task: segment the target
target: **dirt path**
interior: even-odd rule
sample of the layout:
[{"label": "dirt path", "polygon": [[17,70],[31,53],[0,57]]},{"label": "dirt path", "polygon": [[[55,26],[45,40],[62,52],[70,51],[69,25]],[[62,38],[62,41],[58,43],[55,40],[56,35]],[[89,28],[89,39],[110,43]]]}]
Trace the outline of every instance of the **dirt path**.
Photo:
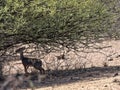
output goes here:
[{"label": "dirt path", "polygon": [[[101,78],[98,80],[97,79],[92,81],[80,81],[80,80],[77,82],[72,83],[68,84],[61,85],[57,85],[46,87],[41,88],[37,89],[34,90],[120,90],[120,76],[116,76],[118,77]],[[28,90],[30,90],[29,88]]]}]

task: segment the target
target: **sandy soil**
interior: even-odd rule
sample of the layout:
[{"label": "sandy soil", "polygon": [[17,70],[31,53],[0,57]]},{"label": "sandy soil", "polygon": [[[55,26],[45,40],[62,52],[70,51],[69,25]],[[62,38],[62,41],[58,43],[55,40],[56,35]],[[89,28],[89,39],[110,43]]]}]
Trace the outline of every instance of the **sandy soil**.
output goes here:
[{"label": "sandy soil", "polygon": [[[120,41],[109,41],[101,43],[104,47],[106,44],[107,46],[111,46],[110,48],[106,48],[102,50],[99,50],[99,52],[87,53],[81,53],[81,52],[78,54],[82,56],[80,57],[86,57],[85,59],[77,57],[73,54],[67,54],[71,56],[68,58],[72,58],[70,62],[74,63],[73,64],[77,62],[77,61],[85,63],[85,69],[75,70],[68,70],[68,72],[64,71],[66,70],[60,71],[58,72],[53,74],[50,78],[45,79],[44,81],[40,83],[35,81],[33,82],[35,86],[35,90],[120,90],[120,57],[118,57],[120,54]],[[4,73],[7,74],[13,74],[17,72],[18,71],[22,73],[24,73],[23,67],[20,60],[19,61],[13,62],[10,63],[11,66],[9,66],[14,68],[9,69],[9,67],[7,64],[5,67]],[[22,90],[31,90],[30,87],[26,87],[25,89],[19,89]],[[49,56],[48,61],[55,57],[55,56],[50,58]],[[54,66],[54,64],[52,64],[50,65]],[[75,62],[72,61],[74,60]],[[79,63],[78,65],[80,65]],[[6,70],[8,71],[5,71]]]},{"label": "sandy soil", "polygon": [[[88,81],[79,81],[77,82],[64,85],[55,85],[51,87],[50,85],[50,87],[46,87],[38,89],[35,90],[120,90],[120,81],[118,82],[114,82],[115,78],[111,77],[109,78],[102,78],[98,80]],[[120,79],[120,75],[119,77],[115,77],[118,78]]]},{"label": "sandy soil", "polygon": [[[91,70],[90,72],[86,72],[81,74],[81,73],[76,76],[77,75],[73,75],[69,77],[70,76],[66,77],[62,77],[64,78],[60,79],[58,79],[58,83],[52,84],[52,85],[46,87],[36,88],[36,90],[120,90],[120,73],[119,75],[120,69],[119,70],[120,62],[120,58],[116,58],[116,56],[120,54],[120,41],[111,41],[107,42],[103,42],[104,45],[107,45],[112,47],[108,49],[104,49],[102,52],[111,57],[105,58],[106,56],[103,54],[97,53],[93,53],[87,54],[87,58],[91,61],[94,67],[100,67],[103,69],[98,69],[94,70],[90,68]],[[107,64],[108,68],[109,69],[102,68],[104,65],[104,61]],[[59,80],[63,80],[61,79],[66,78],[64,80],[64,83],[59,83],[60,82],[62,82]],[[73,81],[71,83],[71,77],[73,77]],[[119,67],[116,67],[117,66]]]}]

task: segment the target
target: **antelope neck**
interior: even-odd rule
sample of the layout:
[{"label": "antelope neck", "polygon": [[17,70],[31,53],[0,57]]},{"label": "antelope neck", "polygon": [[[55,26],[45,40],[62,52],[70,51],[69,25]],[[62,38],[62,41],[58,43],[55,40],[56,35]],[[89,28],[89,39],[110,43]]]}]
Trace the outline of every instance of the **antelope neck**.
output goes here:
[{"label": "antelope neck", "polygon": [[20,52],[20,59],[22,60],[24,57],[23,52]]}]

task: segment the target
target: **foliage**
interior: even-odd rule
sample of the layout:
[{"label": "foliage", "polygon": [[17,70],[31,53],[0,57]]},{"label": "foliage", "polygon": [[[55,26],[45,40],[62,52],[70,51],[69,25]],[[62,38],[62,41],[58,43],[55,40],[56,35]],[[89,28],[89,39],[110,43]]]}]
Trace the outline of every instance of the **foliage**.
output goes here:
[{"label": "foliage", "polygon": [[110,29],[108,33],[110,37],[112,37],[116,39],[120,39],[120,26],[119,28],[120,20],[120,1],[118,0],[101,0],[107,7],[109,12],[111,13],[113,18],[114,24],[113,24],[111,29]]},{"label": "foliage", "polygon": [[84,40],[88,42],[91,40],[99,39],[103,33],[107,32],[109,29],[112,23],[111,14],[107,11],[108,9],[104,3],[99,0],[69,0],[71,1],[65,0],[3,0],[1,1],[0,10],[0,34],[1,42],[0,47],[6,47],[19,43],[38,43],[43,44],[60,43],[64,43],[62,44],[74,41],[80,41]]}]

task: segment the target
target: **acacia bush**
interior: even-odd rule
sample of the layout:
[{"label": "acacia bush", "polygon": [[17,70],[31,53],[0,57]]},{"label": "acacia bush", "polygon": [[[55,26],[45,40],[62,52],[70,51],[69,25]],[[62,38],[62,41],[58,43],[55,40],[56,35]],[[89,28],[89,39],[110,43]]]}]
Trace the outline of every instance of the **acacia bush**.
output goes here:
[{"label": "acacia bush", "polygon": [[59,43],[59,44],[63,43],[67,43],[71,41],[76,41],[74,40],[80,41],[84,40],[88,42],[91,40],[99,39],[105,32],[109,31],[110,25],[111,27],[112,18],[111,14],[107,11],[107,8],[104,3],[103,3],[98,0],[70,0],[72,1],[64,0],[65,1],[59,0],[31,0],[7,0],[1,1],[0,12],[0,35],[1,41],[0,48],[4,47],[11,46],[11,45],[23,42],[24,43],[38,43],[42,44]]}]

